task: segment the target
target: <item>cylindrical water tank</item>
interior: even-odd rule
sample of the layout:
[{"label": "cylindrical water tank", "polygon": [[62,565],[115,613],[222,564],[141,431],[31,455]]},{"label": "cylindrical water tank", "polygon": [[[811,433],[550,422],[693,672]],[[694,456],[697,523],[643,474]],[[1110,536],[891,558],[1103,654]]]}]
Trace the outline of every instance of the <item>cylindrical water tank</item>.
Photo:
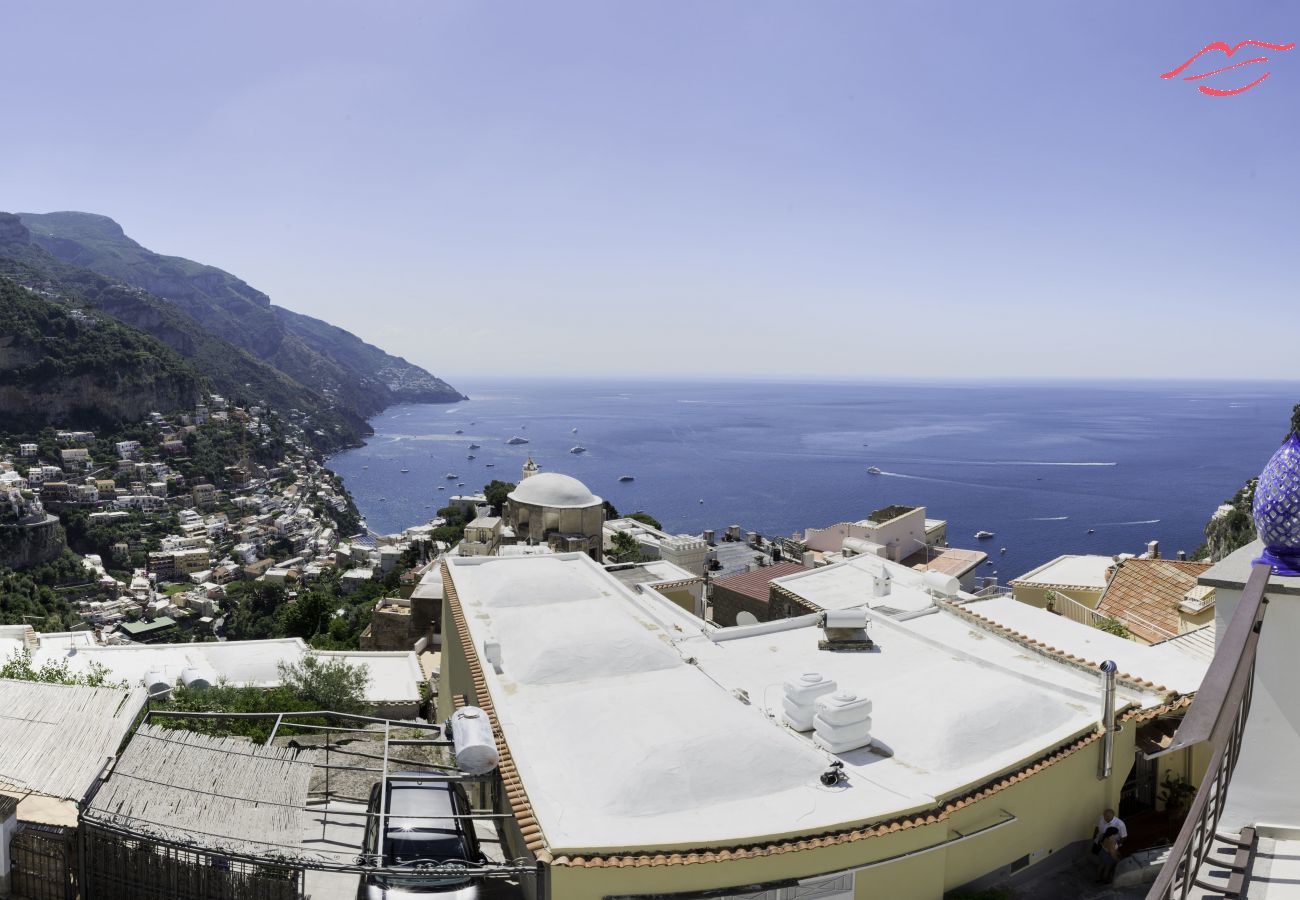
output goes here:
[{"label": "cylindrical water tank", "polygon": [[872,702],[868,699],[847,691],[840,691],[818,698],[815,703],[815,709],[818,716],[830,725],[843,725],[852,724],[869,718],[872,710]]},{"label": "cylindrical water tank", "polygon": [[924,585],[945,597],[954,597],[960,589],[960,582],[956,577],[938,572],[931,571],[923,574]]},{"label": "cylindrical water tank", "polygon": [[190,665],[183,668],[180,674],[180,680],[186,687],[199,690],[210,688],[212,685],[212,678],[197,666]]},{"label": "cylindrical water tank", "polygon": [[174,686],[172,682],[160,669],[150,669],[143,678],[142,682],[152,697],[166,697]]},{"label": "cylindrical water tank", "polygon": [[457,766],[463,772],[474,775],[483,775],[495,770],[499,762],[499,755],[488,714],[480,708],[468,706],[455,712],[449,721]]},{"label": "cylindrical water tank", "polygon": [[824,613],[825,618],[824,627],[831,628],[861,629],[866,627],[868,621],[866,611],[859,609],[843,609],[841,610],[828,610]]}]

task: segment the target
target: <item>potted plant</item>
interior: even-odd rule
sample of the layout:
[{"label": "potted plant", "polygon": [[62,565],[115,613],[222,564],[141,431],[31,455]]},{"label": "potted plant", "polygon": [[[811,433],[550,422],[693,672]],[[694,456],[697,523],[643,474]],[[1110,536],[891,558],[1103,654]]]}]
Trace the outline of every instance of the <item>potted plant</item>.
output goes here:
[{"label": "potted plant", "polygon": [[1167,770],[1157,793],[1157,799],[1163,803],[1166,813],[1173,819],[1180,819],[1185,816],[1191,801],[1196,793],[1196,788],[1185,776],[1172,770]]}]

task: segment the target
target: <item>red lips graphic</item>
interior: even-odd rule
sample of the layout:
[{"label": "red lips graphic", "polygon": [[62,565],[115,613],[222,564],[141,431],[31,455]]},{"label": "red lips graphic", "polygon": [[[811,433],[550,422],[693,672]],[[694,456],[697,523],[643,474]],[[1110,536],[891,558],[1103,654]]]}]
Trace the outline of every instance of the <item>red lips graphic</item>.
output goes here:
[{"label": "red lips graphic", "polygon": [[[1230,47],[1223,40],[1210,43],[1174,70],[1164,73],[1160,77],[1166,79],[1177,76],[1203,55],[1212,51],[1221,51],[1229,58],[1238,50],[1246,46],[1258,47],[1281,51],[1291,50],[1297,45],[1293,42],[1286,44],[1280,44],[1248,40],[1244,40]],[[1205,85],[1197,86],[1201,93],[1212,96],[1232,96],[1253,88],[1267,78],[1272,72],[1267,72],[1243,87],[1227,90],[1212,88]],[[1268,57],[1261,56],[1199,74],[1184,77],[1185,82],[1204,78],[1247,65],[1268,61]]]}]

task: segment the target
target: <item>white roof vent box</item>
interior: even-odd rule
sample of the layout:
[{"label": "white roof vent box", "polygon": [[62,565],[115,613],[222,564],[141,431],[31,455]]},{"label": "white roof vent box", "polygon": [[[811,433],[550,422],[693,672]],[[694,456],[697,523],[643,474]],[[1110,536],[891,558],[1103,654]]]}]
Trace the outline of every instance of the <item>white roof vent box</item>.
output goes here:
[{"label": "white roof vent box", "polygon": [[868,618],[865,609],[853,609],[829,610],[822,613],[819,623],[824,630],[825,638],[818,643],[819,649],[831,651],[869,651],[875,647],[866,630]]}]

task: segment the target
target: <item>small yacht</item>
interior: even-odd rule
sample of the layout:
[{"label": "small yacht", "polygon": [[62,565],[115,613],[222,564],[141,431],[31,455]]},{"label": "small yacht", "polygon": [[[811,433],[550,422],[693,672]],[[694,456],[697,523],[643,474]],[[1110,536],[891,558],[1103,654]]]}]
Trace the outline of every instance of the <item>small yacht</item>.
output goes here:
[{"label": "small yacht", "polygon": [[454,433],[459,435],[464,433],[462,429],[456,429]]},{"label": "small yacht", "polygon": [[630,482],[634,481],[634,476],[628,475],[623,475],[618,478],[618,482]]},{"label": "small yacht", "polygon": [[580,454],[586,452],[586,448],[581,446],[574,446],[568,451],[572,454]]},{"label": "small yacht", "polygon": [[404,474],[410,472],[409,468],[404,467],[400,469],[400,472]]},{"label": "small yacht", "polygon": [[1087,531],[1088,534],[1092,534],[1095,533],[1095,529],[1089,528]]},{"label": "small yacht", "polygon": [[460,487],[464,487],[465,485],[466,484],[462,482],[458,482],[457,486]]},{"label": "small yacht", "polygon": [[575,427],[571,429],[571,433],[577,433],[578,429]]},{"label": "small yacht", "polygon": [[515,435],[508,439],[505,443],[509,445],[519,445],[528,443],[527,439]]},{"label": "small yacht", "polygon": [[473,460],[477,457],[473,454],[468,454],[467,457],[468,460]]},{"label": "small yacht", "polygon": [[444,477],[448,480],[454,480],[460,477],[458,474],[452,473],[447,473]]},{"label": "small yacht", "polygon": [[1004,556],[1007,552],[1007,548],[1006,547],[1002,547],[1001,549],[1000,547],[1000,554]]},{"label": "small yacht", "polygon": [[480,449],[482,446],[476,443],[471,443],[467,449],[473,450]]},{"label": "small yacht", "polygon": [[362,468],[364,469],[368,469],[368,465],[363,465]]},{"label": "small yacht", "polygon": [[974,535],[976,539],[982,540],[991,538],[995,536],[994,532],[983,530],[979,530]]},{"label": "small yacht", "polygon": [[445,486],[439,486],[438,485],[437,490],[441,491],[445,490]]},{"label": "small yacht", "polygon": [[382,497],[378,498],[380,502],[386,502],[386,498],[381,496]]},{"label": "small yacht", "polygon": [[882,470],[876,466],[872,466],[867,469],[868,474],[876,475],[883,474]]},{"label": "small yacht", "polygon": [[489,468],[494,467],[494,464],[492,463],[486,463],[485,466]]}]

